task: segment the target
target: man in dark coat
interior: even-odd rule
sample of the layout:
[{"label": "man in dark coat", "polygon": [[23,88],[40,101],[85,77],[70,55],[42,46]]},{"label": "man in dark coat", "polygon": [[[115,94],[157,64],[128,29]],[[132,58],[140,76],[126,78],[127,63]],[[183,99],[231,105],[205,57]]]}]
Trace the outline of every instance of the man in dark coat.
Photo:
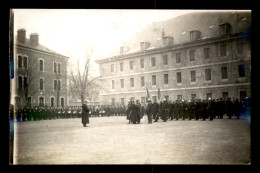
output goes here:
[{"label": "man in dark coat", "polygon": [[82,107],[82,121],[83,127],[87,127],[86,124],[89,123],[89,110],[86,104],[83,104]]},{"label": "man in dark coat", "polygon": [[151,124],[152,124],[152,116],[153,106],[151,102],[152,101],[148,99],[148,102],[147,100],[148,104],[146,110],[147,118],[148,116],[148,123]]},{"label": "man in dark coat", "polygon": [[159,112],[159,104],[155,101],[154,100],[153,107],[153,111],[152,109],[153,115],[153,119],[155,119],[154,123],[155,122],[157,122],[159,118],[159,114],[158,116]]}]

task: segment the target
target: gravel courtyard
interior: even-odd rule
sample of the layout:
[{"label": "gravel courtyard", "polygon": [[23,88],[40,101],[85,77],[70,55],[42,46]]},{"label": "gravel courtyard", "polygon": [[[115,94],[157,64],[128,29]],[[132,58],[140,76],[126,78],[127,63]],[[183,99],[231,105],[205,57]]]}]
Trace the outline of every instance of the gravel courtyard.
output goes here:
[{"label": "gravel courtyard", "polygon": [[65,119],[47,120],[15,123],[14,156],[14,164],[154,164],[246,164],[250,163],[251,153],[250,125],[245,120],[229,119],[214,119],[214,121],[178,120],[169,120],[165,122],[160,121],[152,124],[147,124],[147,119],[146,115],[141,121],[141,124],[128,124],[126,117],[120,116],[115,116],[111,117],[91,117],[89,127],[82,128],[81,119],[77,118],[73,119]]}]

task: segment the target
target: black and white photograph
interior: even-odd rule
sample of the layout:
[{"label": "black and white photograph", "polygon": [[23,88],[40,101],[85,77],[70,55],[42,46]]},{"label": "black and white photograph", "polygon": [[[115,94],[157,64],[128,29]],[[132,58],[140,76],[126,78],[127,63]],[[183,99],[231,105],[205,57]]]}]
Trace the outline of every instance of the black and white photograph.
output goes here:
[{"label": "black and white photograph", "polygon": [[165,165],[251,165],[251,10],[233,10],[145,9],[10,9],[9,34],[9,64],[10,86],[9,121],[9,165]]}]

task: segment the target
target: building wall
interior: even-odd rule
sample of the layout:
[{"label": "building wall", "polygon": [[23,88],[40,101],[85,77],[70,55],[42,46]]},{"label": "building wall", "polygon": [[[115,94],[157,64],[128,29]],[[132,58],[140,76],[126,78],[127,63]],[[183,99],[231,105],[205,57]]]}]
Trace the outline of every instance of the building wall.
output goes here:
[{"label": "building wall", "polygon": [[[61,84],[61,89],[59,99],[59,104],[61,104],[60,98],[64,98],[64,104],[66,107],[67,103],[67,67],[66,63],[67,63],[65,58],[61,56],[47,53],[42,53],[38,51],[33,51],[29,49],[18,47],[16,47],[15,52],[15,82],[14,80],[16,91],[18,88],[18,76],[22,74],[22,70],[18,68],[18,55],[27,56],[28,58],[28,67],[32,70],[32,74],[28,76],[28,77],[31,82],[31,87],[29,88],[29,92],[28,96],[31,96],[32,101],[32,105],[39,105],[39,97],[44,97],[44,105],[48,105],[49,106],[51,105],[50,100],[51,97],[54,97],[54,106],[57,106],[57,91],[54,90],[54,79],[58,79],[62,81]],[[54,61],[60,63],[61,63],[61,74],[57,76],[57,73],[54,73]],[[44,65],[43,72],[39,70],[39,60],[41,59],[44,61]],[[39,88],[40,84],[40,78],[44,78],[44,87],[42,92]]]}]

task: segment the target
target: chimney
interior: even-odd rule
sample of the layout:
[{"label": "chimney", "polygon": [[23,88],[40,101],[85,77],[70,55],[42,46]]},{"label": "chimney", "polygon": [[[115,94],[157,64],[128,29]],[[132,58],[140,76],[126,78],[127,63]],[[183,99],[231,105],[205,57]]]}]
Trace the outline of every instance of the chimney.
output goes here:
[{"label": "chimney", "polygon": [[150,47],[150,43],[148,42],[140,42],[140,50],[144,50]]},{"label": "chimney", "polygon": [[168,36],[164,36],[166,37],[163,37],[163,46],[169,46],[173,44],[173,38]]},{"label": "chimney", "polygon": [[30,34],[30,43],[35,46],[38,46],[39,44],[39,35],[37,33],[34,33]]},{"label": "chimney", "polygon": [[26,41],[26,31],[23,27],[22,29],[18,29],[17,34],[17,38],[18,42],[25,43]]},{"label": "chimney", "polygon": [[121,46],[120,49],[120,54],[123,54],[129,51],[130,49],[130,48],[125,46]]}]

